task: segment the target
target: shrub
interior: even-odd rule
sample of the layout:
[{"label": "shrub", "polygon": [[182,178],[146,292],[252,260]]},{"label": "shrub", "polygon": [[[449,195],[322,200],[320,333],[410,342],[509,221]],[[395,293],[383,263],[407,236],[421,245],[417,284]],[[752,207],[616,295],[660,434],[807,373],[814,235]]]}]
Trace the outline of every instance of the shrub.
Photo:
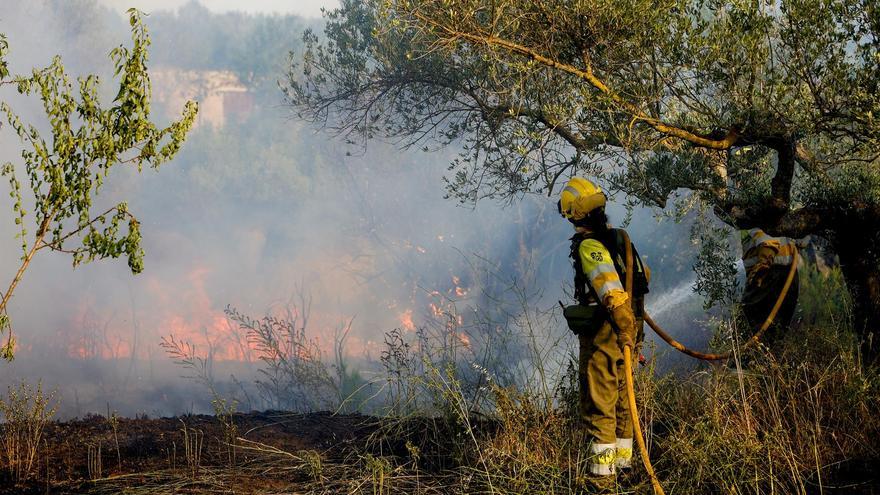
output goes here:
[{"label": "shrub", "polygon": [[5,421],[2,427],[2,438],[0,438],[0,461],[15,482],[25,481],[33,476],[45,427],[56,413],[58,405],[54,392],[44,395],[41,382],[34,387],[22,381],[18,386],[9,386],[6,398],[0,401],[0,413]]}]

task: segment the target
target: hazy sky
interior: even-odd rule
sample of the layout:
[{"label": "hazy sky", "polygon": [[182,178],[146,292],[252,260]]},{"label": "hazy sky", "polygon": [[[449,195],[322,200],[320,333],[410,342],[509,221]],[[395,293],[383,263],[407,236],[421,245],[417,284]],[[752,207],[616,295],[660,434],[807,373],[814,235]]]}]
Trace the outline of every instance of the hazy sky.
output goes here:
[{"label": "hazy sky", "polygon": [[[249,0],[245,1],[239,0],[199,0],[199,2],[212,10],[220,12],[236,10],[249,12],[274,13],[291,13],[305,16],[316,17],[320,16],[321,7],[331,9],[338,6],[338,0]],[[99,0],[100,3],[107,5],[120,11],[124,11],[131,7],[136,7],[146,12],[158,10],[174,9],[192,0]]]}]

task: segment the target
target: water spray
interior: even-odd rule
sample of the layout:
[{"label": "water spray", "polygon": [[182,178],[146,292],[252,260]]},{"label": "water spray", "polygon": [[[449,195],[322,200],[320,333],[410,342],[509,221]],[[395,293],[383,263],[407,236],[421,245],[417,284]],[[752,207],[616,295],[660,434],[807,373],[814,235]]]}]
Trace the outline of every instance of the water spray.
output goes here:
[{"label": "water spray", "polygon": [[[788,293],[792,284],[797,271],[798,257],[799,255],[797,249],[794,249],[791,266],[785,283],[771,311],[759,329],[748,340],[741,349],[747,349],[759,343],[761,337],[772,324]],[[644,320],[667,344],[679,351],[694,358],[709,361],[715,361],[727,359],[733,356],[733,351],[722,353],[706,353],[690,349],[676,340],[670,335],[651,318],[649,314],[645,313]]]}]

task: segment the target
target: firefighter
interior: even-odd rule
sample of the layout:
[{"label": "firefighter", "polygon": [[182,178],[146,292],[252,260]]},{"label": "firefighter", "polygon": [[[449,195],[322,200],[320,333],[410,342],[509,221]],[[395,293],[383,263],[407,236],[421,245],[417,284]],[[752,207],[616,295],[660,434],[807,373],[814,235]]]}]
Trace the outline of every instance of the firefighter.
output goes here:
[{"label": "firefighter", "polygon": [[636,345],[643,335],[644,296],[647,292],[648,272],[633,246],[633,299],[629,298],[624,286],[626,266],[624,232],[609,226],[605,210],[606,197],[601,189],[588,180],[577,177],[570,180],[561,193],[558,204],[559,212],[574,225],[575,234],[571,239],[571,256],[575,270],[574,296],[578,304],[566,307],[564,312],[570,328],[577,334],[579,341],[579,409],[587,438],[590,442],[589,471],[594,476],[613,475],[617,470],[632,467],[633,427],[630,418],[623,361],[623,347],[629,344],[637,356]]},{"label": "firefighter", "polygon": [[[742,300],[743,312],[748,324],[747,333],[752,333],[763,324],[776,302],[788,276],[797,246],[794,240],[783,237],[771,237],[759,228],[741,231],[743,258],[743,262],[747,277]],[[795,275],[792,284],[773,322],[760,340],[769,347],[779,342],[792,319],[797,303],[799,286],[797,273]]]}]

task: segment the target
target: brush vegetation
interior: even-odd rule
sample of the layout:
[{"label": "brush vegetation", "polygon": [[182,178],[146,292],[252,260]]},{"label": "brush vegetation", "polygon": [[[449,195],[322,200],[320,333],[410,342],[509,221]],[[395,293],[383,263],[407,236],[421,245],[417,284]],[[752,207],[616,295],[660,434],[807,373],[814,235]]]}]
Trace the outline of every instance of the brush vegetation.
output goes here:
[{"label": "brush vegetation", "polygon": [[[158,461],[146,472],[137,468],[149,463],[128,444],[126,429],[143,429],[136,420],[97,417],[88,448],[75,453],[83,460],[64,477],[54,472],[51,484],[71,493],[275,493],[286,490],[302,493],[432,494],[437,493],[598,493],[612,489],[620,493],[650,493],[649,481],[637,458],[633,472],[618,475],[611,486],[597,487],[585,472],[584,447],[577,420],[576,363],[549,359],[539,332],[555,324],[544,315],[520,315],[524,324],[508,328],[522,338],[534,337],[532,349],[519,357],[530,365],[483,366],[492,349],[462,345],[462,339],[440,338],[465,329],[445,326],[443,331],[389,332],[376,374],[366,369],[357,393],[343,394],[338,382],[352,377],[335,371],[341,363],[324,363],[320,354],[291,351],[303,361],[286,371],[277,364],[293,357],[275,346],[265,368],[276,381],[262,381],[256,390],[283,395],[283,385],[300,394],[321,390],[321,400],[335,402],[336,414],[271,412],[271,422],[254,427],[255,415],[235,412],[236,397],[216,398],[216,417],[180,417],[178,427],[164,433]],[[687,369],[660,373],[657,368],[674,350],[648,344],[646,362],[636,371],[637,398],[654,466],[668,493],[875,493],[880,484],[872,467],[880,460],[880,373],[861,362],[856,336],[848,325],[846,293],[838,270],[823,275],[809,268],[801,270],[802,305],[790,333],[773,353],[762,347],[719,365],[695,363]],[[16,439],[18,452],[1,457],[8,482],[20,487],[44,486],[48,475],[33,468],[32,452],[45,459],[51,457],[54,442],[31,441],[51,418],[51,400],[23,389],[12,391],[4,404],[3,438]],[[276,343],[280,335],[265,330],[290,328],[307,349],[309,340],[302,328],[276,319],[255,321],[231,309],[229,313],[253,337]],[[738,332],[734,319],[715,319],[715,343],[729,342]],[[310,429],[325,440],[303,445]],[[303,381],[293,384],[283,373],[297,373]],[[369,415],[340,412],[342,408],[365,410]],[[299,430],[297,443],[284,435]],[[303,364],[312,372],[292,371]],[[22,401],[24,392],[39,400]]]}]

